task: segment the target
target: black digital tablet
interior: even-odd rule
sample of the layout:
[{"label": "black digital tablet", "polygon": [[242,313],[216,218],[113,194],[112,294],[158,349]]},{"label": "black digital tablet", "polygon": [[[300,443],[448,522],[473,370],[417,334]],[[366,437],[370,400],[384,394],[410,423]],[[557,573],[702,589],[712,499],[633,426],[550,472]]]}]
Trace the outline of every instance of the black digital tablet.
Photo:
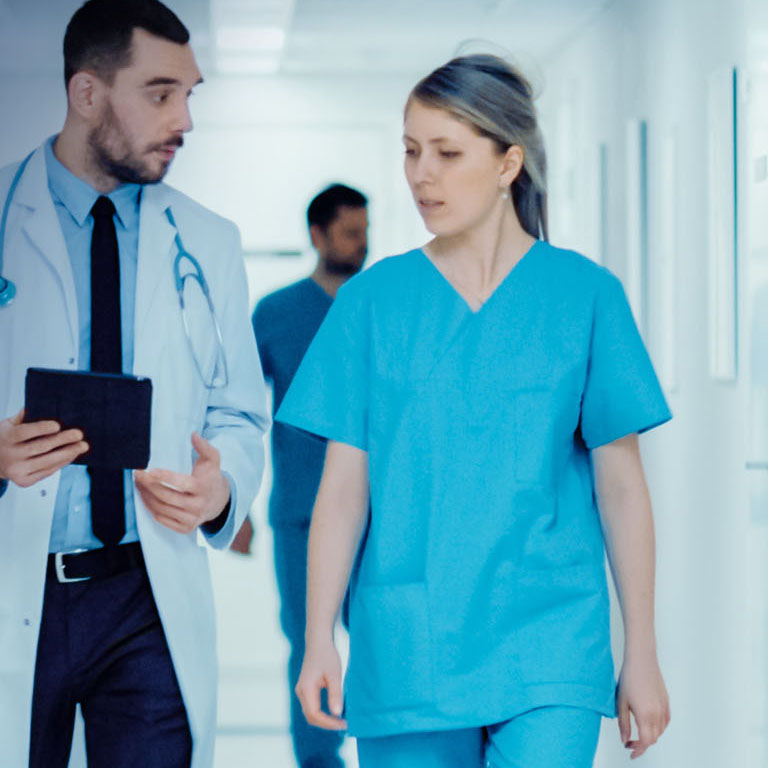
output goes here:
[{"label": "black digital tablet", "polygon": [[89,451],[79,456],[74,463],[92,466],[134,469],[146,467],[149,461],[152,383],[150,379],[121,374],[111,374],[38,368],[28,368],[26,376],[24,421],[53,420],[59,422],[63,429],[81,428],[90,447]]}]

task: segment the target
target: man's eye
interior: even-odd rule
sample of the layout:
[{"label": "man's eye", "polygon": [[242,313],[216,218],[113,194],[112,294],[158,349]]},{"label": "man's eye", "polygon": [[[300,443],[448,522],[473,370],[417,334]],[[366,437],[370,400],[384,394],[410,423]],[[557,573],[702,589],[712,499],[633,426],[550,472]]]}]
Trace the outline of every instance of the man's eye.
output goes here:
[{"label": "man's eye", "polygon": [[151,98],[154,103],[158,104],[162,104],[166,102],[170,96],[170,92],[165,91],[163,92],[154,93]]},{"label": "man's eye", "polygon": [[461,153],[457,151],[452,151],[442,150],[440,152],[440,156],[446,159],[450,159],[458,157]]},{"label": "man's eye", "polygon": [[415,156],[416,154],[416,150],[412,148],[406,148],[405,151],[405,155],[410,156]]}]

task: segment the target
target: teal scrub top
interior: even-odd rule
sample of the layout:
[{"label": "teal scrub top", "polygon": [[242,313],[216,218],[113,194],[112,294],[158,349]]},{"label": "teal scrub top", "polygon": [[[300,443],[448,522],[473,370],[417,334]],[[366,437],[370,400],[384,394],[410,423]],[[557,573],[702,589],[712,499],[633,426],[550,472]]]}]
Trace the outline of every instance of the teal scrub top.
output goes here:
[{"label": "teal scrub top", "polygon": [[369,521],[351,588],[350,661],[346,681],[346,713],[351,734],[364,737],[484,725],[504,721],[533,707],[553,705],[579,706],[614,715],[615,683],[609,636],[609,607],[602,536],[589,450],[667,421],[671,416],[619,281],[608,271],[578,254],[537,241],[478,312],[472,310],[420,249],[382,260],[343,286],[295,376],[276,418],[296,428],[368,451],[371,502]]}]

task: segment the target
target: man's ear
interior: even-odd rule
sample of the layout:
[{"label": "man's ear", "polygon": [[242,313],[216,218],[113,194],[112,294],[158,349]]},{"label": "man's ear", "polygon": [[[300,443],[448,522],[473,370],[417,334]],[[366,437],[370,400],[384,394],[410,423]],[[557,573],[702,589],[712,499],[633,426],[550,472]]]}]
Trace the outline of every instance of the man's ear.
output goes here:
[{"label": "man's ear", "polygon": [[68,102],[70,109],[74,110],[85,122],[92,122],[95,116],[101,112],[106,86],[95,74],[87,71],[79,71],[72,76],[67,87]]},{"label": "man's ear", "polygon": [[325,233],[322,227],[318,224],[314,224],[309,227],[309,231],[312,244],[315,250],[322,253],[326,239]]}]

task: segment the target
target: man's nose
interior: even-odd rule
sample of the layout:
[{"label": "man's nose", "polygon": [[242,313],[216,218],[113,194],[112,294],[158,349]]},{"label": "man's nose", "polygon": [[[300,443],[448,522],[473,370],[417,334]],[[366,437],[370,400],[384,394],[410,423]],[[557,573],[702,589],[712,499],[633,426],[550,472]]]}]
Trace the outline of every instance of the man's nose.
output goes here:
[{"label": "man's nose", "polygon": [[173,130],[183,133],[191,131],[193,127],[193,123],[190,112],[188,102],[184,101],[179,107],[174,115]]}]

